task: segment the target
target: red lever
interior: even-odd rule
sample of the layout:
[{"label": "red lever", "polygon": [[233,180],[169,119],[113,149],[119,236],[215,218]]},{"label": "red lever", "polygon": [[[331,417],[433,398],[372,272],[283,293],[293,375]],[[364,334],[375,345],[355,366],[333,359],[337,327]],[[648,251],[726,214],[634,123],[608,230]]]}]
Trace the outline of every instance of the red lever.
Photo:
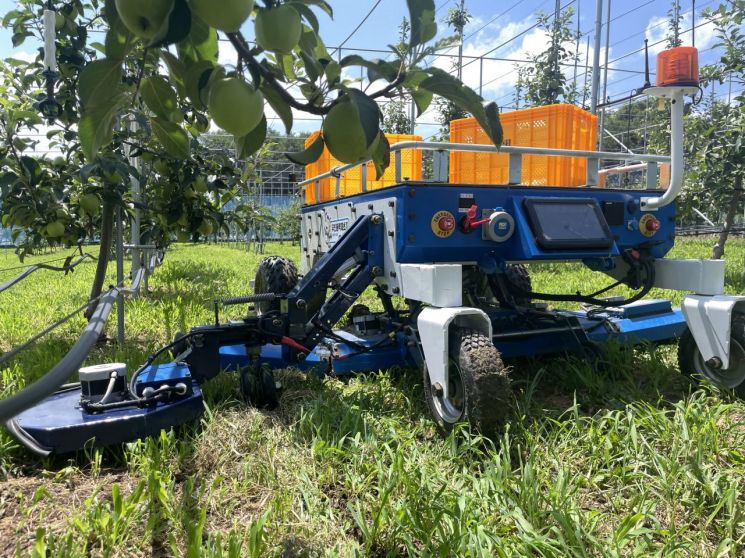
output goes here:
[{"label": "red lever", "polygon": [[286,336],[281,338],[280,343],[294,349],[306,354],[311,352],[309,349],[296,341]]},{"label": "red lever", "polygon": [[477,205],[473,204],[467,211],[461,222],[461,225],[464,232],[470,232],[477,227],[485,224],[489,222],[490,218],[483,219],[477,220],[476,217],[478,210]]}]

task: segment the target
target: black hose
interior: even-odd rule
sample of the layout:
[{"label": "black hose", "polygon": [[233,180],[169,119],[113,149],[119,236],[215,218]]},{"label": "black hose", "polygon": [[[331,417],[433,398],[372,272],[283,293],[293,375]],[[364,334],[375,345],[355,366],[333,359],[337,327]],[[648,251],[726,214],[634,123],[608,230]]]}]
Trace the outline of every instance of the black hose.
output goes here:
[{"label": "black hose", "polygon": [[0,422],[6,422],[55,392],[78,370],[101,335],[109,314],[119,293],[119,289],[113,288],[101,297],[94,313],[79,339],[58,364],[38,380],[12,396],[0,401]]}]

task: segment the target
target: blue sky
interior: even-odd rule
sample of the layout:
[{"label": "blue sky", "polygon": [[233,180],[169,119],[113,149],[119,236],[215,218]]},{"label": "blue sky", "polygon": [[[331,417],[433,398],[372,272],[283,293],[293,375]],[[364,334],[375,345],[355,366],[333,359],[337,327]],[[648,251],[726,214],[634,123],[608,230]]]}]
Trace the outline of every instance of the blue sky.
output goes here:
[{"label": "blue sky", "polygon": [[[465,30],[464,54],[468,57],[477,57],[498,47],[490,56],[519,61],[545,48],[546,38],[538,29],[530,29],[535,23],[535,14],[540,10],[552,13],[555,3],[550,0],[466,0],[466,5],[474,17]],[[614,0],[611,8],[610,51],[611,69],[608,76],[608,94],[613,98],[624,96],[643,83],[643,76],[630,71],[643,71],[643,54],[633,52],[642,48],[645,35],[652,43],[664,38],[666,31],[666,15],[672,0],[640,0],[626,1]],[[352,0],[329,0],[335,11],[334,21],[321,15],[322,34],[327,44],[333,47],[345,41],[343,55],[350,54],[356,49],[382,49],[397,40],[398,25],[407,12],[404,0]],[[482,65],[477,61],[464,68],[464,80],[477,90],[482,82],[484,97],[508,108],[513,102],[513,89],[517,74],[514,61],[488,60]],[[569,4],[579,13],[579,27],[583,35],[580,48],[584,62],[588,36],[592,45],[594,32],[595,0],[562,0],[562,6]],[[712,25],[702,25],[696,32],[696,43],[701,51],[702,64],[716,59],[715,39]],[[0,56],[29,56],[35,48],[30,43],[14,51],[8,29],[0,32]],[[425,134],[435,130],[433,113],[420,117],[419,132]],[[459,0],[436,0],[438,20],[446,15],[448,8],[455,6]],[[691,28],[691,0],[680,0],[685,29]],[[222,43],[222,60],[228,63],[235,58],[229,44]],[[697,14],[704,8],[718,6],[720,0],[697,0]],[[451,59],[443,57],[430,62],[450,70]],[[356,33],[349,39],[350,34],[376,3],[376,8]],[[5,13],[16,4],[9,0],[0,0],[0,12]],[[316,122],[298,121],[298,129],[313,129],[318,127]],[[584,83],[584,68],[578,69],[578,82]],[[690,44],[691,32],[683,36],[684,44]],[[369,57],[387,56],[382,53],[364,53]],[[441,25],[440,35],[448,35],[445,25]],[[653,55],[663,46],[652,47]],[[696,24],[703,23],[698,14]],[[572,77],[574,69],[566,69]],[[592,51],[588,59],[592,62]]]}]

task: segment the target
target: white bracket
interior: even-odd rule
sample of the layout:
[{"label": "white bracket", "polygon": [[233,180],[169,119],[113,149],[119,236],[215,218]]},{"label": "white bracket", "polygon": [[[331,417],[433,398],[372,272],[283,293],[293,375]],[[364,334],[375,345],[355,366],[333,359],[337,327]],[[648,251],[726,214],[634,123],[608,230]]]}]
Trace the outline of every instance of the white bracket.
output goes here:
[{"label": "white bracket", "polygon": [[692,295],[685,298],[682,305],[682,310],[689,328],[705,362],[715,357],[721,359],[723,369],[729,368],[730,362],[730,349],[732,314],[736,307],[745,305],[745,296],[729,296],[725,295],[709,296]]},{"label": "white bracket", "polygon": [[440,383],[443,390],[443,399],[448,397],[449,329],[453,322],[458,326],[477,330],[492,339],[492,327],[491,322],[486,313],[479,309],[466,307],[452,308],[441,308],[427,307],[421,311],[417,319],[417,324],[425,361],[430,379],[432,384]]}]

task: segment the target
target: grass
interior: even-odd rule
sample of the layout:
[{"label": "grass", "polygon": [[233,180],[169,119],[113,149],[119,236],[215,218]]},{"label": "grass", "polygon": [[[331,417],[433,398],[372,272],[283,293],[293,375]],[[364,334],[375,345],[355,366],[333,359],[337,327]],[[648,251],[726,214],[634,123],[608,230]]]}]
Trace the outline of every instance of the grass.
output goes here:
[{"label": "grass", "polygon": [[[463,428],[442,440],[428,418],[418,371],[394,369],[349,380],[307,378],[290,370],[283,373],[284,392],[279,410],[261,413],[239,402],[236,379],[226,375],[207,384],[205,391],[208,408],[201,422],[120,448],[81,451],[76,455],[43,460],[26,453],[0,430],[0,555],[67,556],[381,556],[396,555],[479,556],[742,556],[745,552],[745,404],[709,386],[697,387],[679,375],[672,346],[632,352],[610,351],[607,364],[596,371],[580,360],[560,358],[512,362],[516,398],[510,424],[499,440],[487,440]],[[127,343],[121,348],[110,342],[97,349],[90,362],[124,360],[132,368],[177,331],[210,321],[212,298],[245,293],[259,257],[227,246],[176,246],[151,281],[152,295],[127,303]],[[7,350],[84,301],[95,265],[86,263],[69,278],[42,271],[0,297],[0,350]],[[2,374],[0,394],[11,393],[55,363],[75,339],[84,322],[77,318],[19,357]],[[600,287],[608,279],[575,266],[545,264],[531,269],[537,289],[570,291]],[[729,246],[727,274],[729,292],[742,292],[745,243],[735,241]],[[707,257],[710,240],[681,240],[674,257]],[[0,253],[0,270],[18,264],[12,253]],[[296,247],[272,245],[270,252],[296,256]],[[682,298],[680,293],[658,292],[652,295]],[[0,271],[0,282],[13,275]],[[116,337],[111,319],[108,334]]]}]

